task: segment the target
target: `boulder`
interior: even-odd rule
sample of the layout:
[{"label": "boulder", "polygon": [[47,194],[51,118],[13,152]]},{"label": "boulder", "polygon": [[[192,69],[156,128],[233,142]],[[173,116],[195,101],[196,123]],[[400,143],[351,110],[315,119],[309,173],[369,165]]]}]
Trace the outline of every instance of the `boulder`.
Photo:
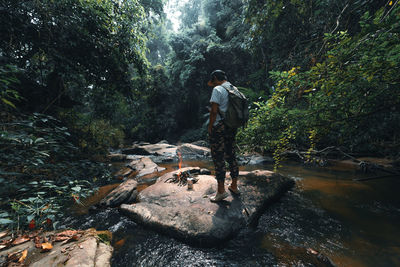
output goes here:
[{"label": "boulder", "polygon": [[124,148],[120,151],[124,154],[129,155],[150,155],[150,153],[144,149],[141,145],[133,145],[132,147],[126,148]]},{"label": "boulder", "polygon": [[160,167],[155,163],[148,157],[141,157],[139,158],[131,161],[127,166],[133,170],[138,172],[136,175],[137,178],[156,172],[160,172],[166,169],[164,167]]},{"label": "boulder", "polygon": [[122,153],[124,154],[145,155],[149,155],[162,156],[173,157],[176,155],[176,151],[177,147],[173,145],[167,144],[163,142],[162,143],[152,144],[136,144],[129,148],[122,149]]},{"label": "boulder", "polygon": [[187,143],[180,145],[177,150],[179,152],[180,152],[183,157],[206,157],[210,156],[210,150],[209,148]]},{"label": "boulder", "polygon": [[128,177],[129,175],[133,173],[133,170],[130,168],[124,168],[120,169],[116,174],[115,172],[114,178],[119,178],[119,179]]},{"label": "boulder", "polygon": [[175,183],[165,182],[179,171],[168,173],[160,177],[155,184],[148,187],[139,193],[138,197],[139,203],[133,204],[123,204],[120,209],[136,222],[195,245],[204,246],[214,246],[233,237],[248,224],[256,223],[265,208],[293,186],[293,180],[269,171],[240,172],[239,186],[242,192],[240,196],[229,195],[224,201],[217,203],[210,202],[209,198],[216,193],[216,184],[215,177],[208,175],[200,175],[200,168],[192,168],[188,167],[180,171],[190,171],[190,176],[195,175],[198,180],[194,185],[193,190],[188,190],[186,186],[180,186]]},{"label": "boulder", "polygon": [[131,203],[135,201],[138,193],[137,188],[137,183],[136,181],[132,179],[128,179],[113,190],[103,199],[98,203],[102,206],[111,207],[116,207],[122,204],[123,203]]}]

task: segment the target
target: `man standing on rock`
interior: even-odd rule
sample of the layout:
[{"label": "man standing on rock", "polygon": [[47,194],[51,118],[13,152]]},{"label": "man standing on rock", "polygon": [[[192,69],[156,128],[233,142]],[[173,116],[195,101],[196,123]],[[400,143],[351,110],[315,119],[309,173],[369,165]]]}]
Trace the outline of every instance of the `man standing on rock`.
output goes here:
[{"label": "man standing on rock", "polygon": [[226,172],[225,169],[225,160],[229,163],[230,175],[232,179],[232,183],[228,188],[232,193],[237,195],[240,193],[237,186],[238,173],[239,173],[235,152],[235,138],[237,130],[236,128],[230,128],[225,125],[223,121],[223,117],[228,108],[228,88],[232,86],[227,80],[225,72],[221,70],[216,70],[211,73],[210,79],[207,84],[207,85],[214,88],[213,89],[210,101],[211,105],[208,129],[211,152],[212,157],[215,168],[216,177],[218,185],[217,194],[209,199],[213,202],[217,202],[226,198],[228,194],[225,190],[225,184],[224,186]]}]

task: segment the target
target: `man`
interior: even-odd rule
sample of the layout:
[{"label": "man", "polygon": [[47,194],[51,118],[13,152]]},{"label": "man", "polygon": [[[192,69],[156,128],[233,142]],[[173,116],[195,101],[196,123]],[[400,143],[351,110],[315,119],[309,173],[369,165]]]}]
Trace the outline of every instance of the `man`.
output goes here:
[{"label": "man", "polygon": [[214,87],[212,93],[210,101],[211,105],[208,129],[211,153],[215,168],[216,178],[218,185],[217,194],[209,199],[213,202],[218,202],[226,198],[228,194],[225,190],[225,160],[229,163],[230,175],[232,179],[232,183],[228,188],[232,193],[237,195],[240,194],[237,185],[238,174],[239,172],[235,152],[235,138],[237,129],[230,128],[225,125],[223,121],[223,117],[228,108],[228,91],[224,88],[232,86],[227,80],[226,74],[221,70],[216,70],[211,73],[211,77],[207,84],[209,87]]}]

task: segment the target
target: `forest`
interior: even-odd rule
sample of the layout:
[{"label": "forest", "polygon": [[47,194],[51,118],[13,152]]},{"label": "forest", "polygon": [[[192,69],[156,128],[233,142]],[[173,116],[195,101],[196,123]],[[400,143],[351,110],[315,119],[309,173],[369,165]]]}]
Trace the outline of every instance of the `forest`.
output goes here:
[{"label": "forest", "polygon": [[237,139],[241,154],[253,152],[273,156],[277,167],[287,158],[300,156],[303,161],[322,166],[321,151],[333,158],[342,153],[356,157],[362,156],[388,158],[400,162],[400,1],[354,0],[193,0],[189,1],[145,0],[1,0],[0,8],[0,228],[32,229],[42,226],[48,229],[55,229],[64,216],[64,208],[92,194],[95,188],[113,179],[106,156],[110,150],[116,150],[134,142],[146,141],[154,144],[164,139],[170,143],[191,142],[208,139],[207,129],[208,109],[211,90],[207,85],[211,71],[218,69],[225,70],[229,80],[249,98],[250,118],[246,126],[239,129]]}]

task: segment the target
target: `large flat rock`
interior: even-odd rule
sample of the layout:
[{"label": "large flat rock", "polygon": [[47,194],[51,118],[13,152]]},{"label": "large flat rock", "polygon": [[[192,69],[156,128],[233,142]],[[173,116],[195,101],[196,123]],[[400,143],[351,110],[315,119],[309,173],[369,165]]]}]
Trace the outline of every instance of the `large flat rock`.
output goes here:
[{"label": "large flat rock", "polygon": [[213,203],[208,199],[216,193],[216,181],[213,176],[200,174],[198,168],[187,168],[182,171],[191,169],[198,180],[193,190],[187,190],[187,187],[165,182],[178,171],[168,173],[160,177],[155,184],[141,191],[138,196],[139,203],[121,205],[121,210],[136,222],[144,225],[192,244],[203,246],[213,246],[233,237],[249,223],[255,223],[268,205],[277,199],[295,183],[290,179],[272,172],[266,171],[241,172],[239,183],[242,193],[238,198],[231,195],[220,203]]},{"label": "large flat rock", "polygon": [[163,143],[151,144],[136,144],[129,148],[122,149],[122,153],[124,154],[139,155],[150,155],[163,156],[167,156],[174,157],[176,154],[177,146],[172,145],[161,142]]}]

